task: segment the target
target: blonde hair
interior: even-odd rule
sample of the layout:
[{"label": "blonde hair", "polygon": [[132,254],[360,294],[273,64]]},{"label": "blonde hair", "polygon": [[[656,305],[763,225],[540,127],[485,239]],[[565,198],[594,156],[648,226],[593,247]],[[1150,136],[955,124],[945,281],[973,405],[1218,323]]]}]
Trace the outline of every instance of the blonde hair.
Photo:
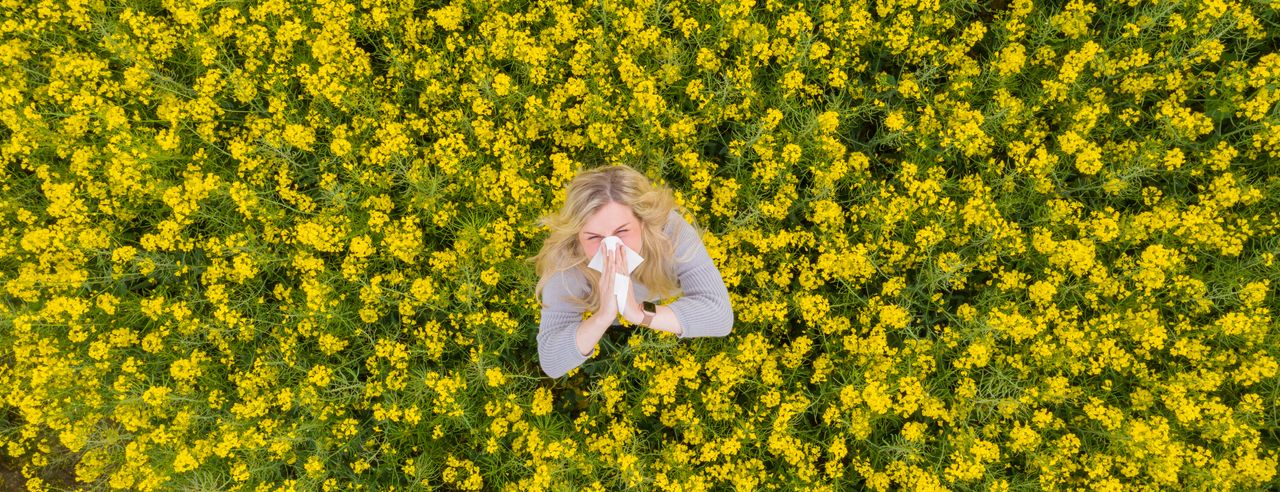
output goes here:
[{"label": "blonde hair", "polygon": [[[588,292],[583,298],[570,293],[568,301],[576,307],[597,312],[600,307],[596,290],[602,273],[588,267],[590,259],[581,249],[577,238],[587,220],[608,203],[615,202],[629,207],[639,220],[642,238],[640,255],[645,259],[631,274],[632,280],[644,284],[651,297],[666,298],[683,293],[678,284],[674,268],[675,261],[686,262],[689,258],[674,258],[674,238],[669,238],[664,234],[672,209],[682,213],[684,208],[678,206],[670,189],[664,185],[652,183],[645,175],[624,164],[618,164],[591,169],[579,173],[566,187],[564,204],[558,212],[540,217],[537,222],[550,230],[539,253],[527,260],[535,263],[535,271],[539,278],[533,294],[541,301],[544,288],[552,274],[577,268],[589,282]],[[701,235],[701,230],[692,220],[688,220],[695,234]]]}]

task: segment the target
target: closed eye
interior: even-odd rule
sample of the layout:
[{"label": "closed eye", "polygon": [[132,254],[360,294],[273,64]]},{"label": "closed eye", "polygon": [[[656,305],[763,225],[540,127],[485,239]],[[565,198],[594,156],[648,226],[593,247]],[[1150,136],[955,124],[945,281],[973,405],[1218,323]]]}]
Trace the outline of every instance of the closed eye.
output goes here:
[{"label": "closed eye", "polygon": [[[627,232],[629,230],[627,229],[620,229],[614,232],[615,235],[623,232]],[[592,234],[592,235],[588,236],[588,239],[592,239],[592,240],[600,238],[600,236]]]}]

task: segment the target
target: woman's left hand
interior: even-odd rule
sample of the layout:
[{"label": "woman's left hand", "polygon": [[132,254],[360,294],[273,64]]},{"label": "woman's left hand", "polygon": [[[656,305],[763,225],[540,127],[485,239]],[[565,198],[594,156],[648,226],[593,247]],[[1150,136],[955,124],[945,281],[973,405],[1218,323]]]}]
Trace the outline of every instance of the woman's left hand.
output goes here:
[{"label": "woman's left hand", "polygon": [[[634,282],[631,282],[630,288],[627,289],[627,297],[625,306],[621,306],[623,318],[629,323],[634,324],[639,324],[643,319],[642,312],[642,307],[636,299],[634,295],[635,291]],[[616,271],[626,276],[631,280],[625,263],[626,253],[621,244],[618,247],[619,253],[614,255],[618,262]]]},{"label": "woman's left hand", "polygon": [[634,295],[634,282],[627,292],[627,306],[624,312],[624,317],[629,323],[637,325],[643,320],[642,306],[640,304],[636,299]]}]

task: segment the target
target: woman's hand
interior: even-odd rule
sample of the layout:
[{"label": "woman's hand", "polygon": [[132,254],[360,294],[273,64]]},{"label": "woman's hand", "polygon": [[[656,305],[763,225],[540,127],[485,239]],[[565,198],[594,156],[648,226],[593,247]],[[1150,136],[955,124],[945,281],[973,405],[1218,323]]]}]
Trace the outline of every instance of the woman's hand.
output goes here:
[{"label": "woman's hand", "polygon": [[630,282],[630,278],[626,263],[626,253],[624,244],[620,244],[615,248],[605,250],[604,270],[601,275],[600,284],[598,291],[600,311],[605,316],[615,319],[620,315],[630,323],[637,324],[642,320],[641,313],[642,307],[636,299],[634,288],[627,288],[626,305],[618,306],[616,295],[616,275],[620,274]]},{"label": "woman's hand", "polygon": [[620,312],[615,293],[615,273],[627,271],[621,264],[622,260],[621,245],[617,248],[605,250],[604,270],[601,275],[598,291],[600,312],[605,316],[615,319]]},{"label": "woman's hand", "polygon": [[[631,286],[631,288],[627,288],[627,304],[622,311],[622,319],[626,319],[627,323],[638,324],[644,320],[644,306],[640,306],[640,301],[636,301],[636,293],[635,286]],[[626,260],[626,251],[622,249],[622,245],[618,245],[618,254],[616,255],[618,259],[618,263],[616,267],[621,272],[626,272],[626,264],[622,262]],[[628,282],[631,282],[631,275],[626,273]]]}]

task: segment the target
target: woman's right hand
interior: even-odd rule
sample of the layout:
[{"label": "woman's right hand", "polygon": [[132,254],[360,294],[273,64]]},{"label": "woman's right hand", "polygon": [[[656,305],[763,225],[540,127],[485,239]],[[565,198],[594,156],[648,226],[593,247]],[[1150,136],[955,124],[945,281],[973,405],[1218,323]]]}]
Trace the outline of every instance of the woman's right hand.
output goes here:
[{"label": "woman's right hand", "polygon": [[600,308],[600,314],[609,318],[611,324],[617,318],[618,312],[618,308],[615,293],[615,275],[616,253],[612,249],[603,247],[605,250],[604,270],[601,275],[599,285],[597,289],[598,301]]}]

